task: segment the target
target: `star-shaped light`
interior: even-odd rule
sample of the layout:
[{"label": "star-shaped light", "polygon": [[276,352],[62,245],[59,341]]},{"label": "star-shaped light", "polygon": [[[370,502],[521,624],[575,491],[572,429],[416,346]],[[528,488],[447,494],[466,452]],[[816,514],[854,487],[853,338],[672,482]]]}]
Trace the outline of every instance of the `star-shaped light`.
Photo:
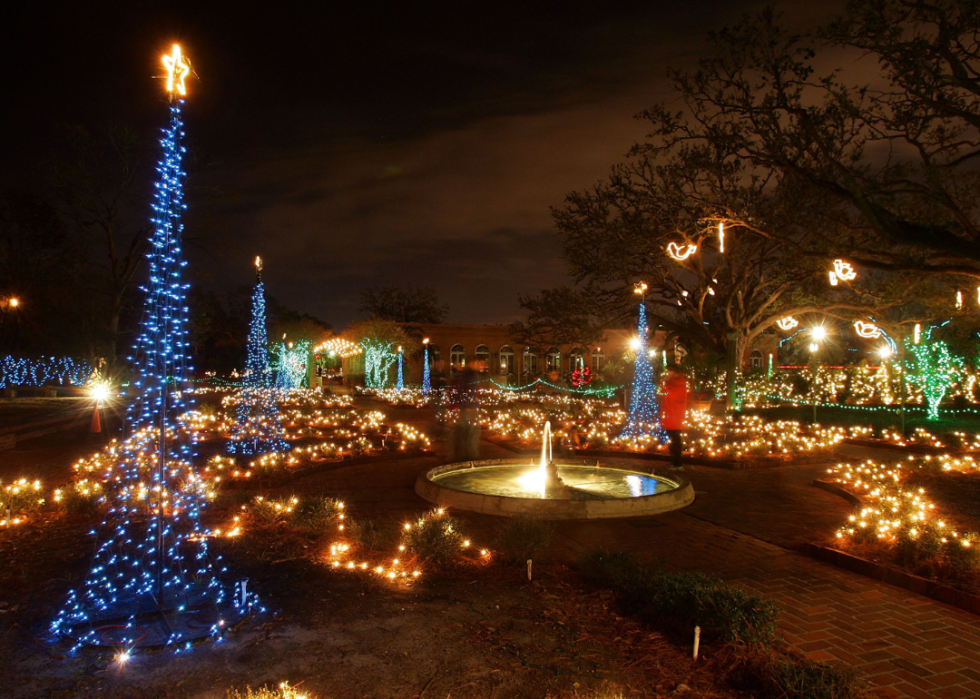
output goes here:
[{"label": "star-shaped light", "polygon": [[177,93],[182,96],[186,95],[186,90],[184,82],[191,69],[189,63],[182,53],[179,45],[174,44],[172,55],[167,56],[163,56],[162,60],[167,72],[167,91],[171,94]]}]

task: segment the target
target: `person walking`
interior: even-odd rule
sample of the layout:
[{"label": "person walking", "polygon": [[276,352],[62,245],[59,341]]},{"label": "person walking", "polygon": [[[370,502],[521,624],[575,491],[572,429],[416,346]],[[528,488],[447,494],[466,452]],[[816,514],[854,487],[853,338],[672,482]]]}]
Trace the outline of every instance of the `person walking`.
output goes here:
[{"label": "person walking", "polygon": [[679,471],[683,470],[682,455],[683,451],[682,432],[686,426],[688,395],[687,378],[676,363],[669,363],[665,369],[665,375],[661,391],[660,422],[669,437],[672,460],[672,470]]}]

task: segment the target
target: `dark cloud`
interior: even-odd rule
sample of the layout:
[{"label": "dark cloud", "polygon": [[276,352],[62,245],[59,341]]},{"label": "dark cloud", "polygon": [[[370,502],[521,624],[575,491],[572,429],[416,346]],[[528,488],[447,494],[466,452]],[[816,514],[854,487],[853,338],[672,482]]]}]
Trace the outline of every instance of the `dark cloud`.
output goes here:
[{"label": "dark cloud", "polygon": [[[183,40],[199,74],[186,110],[192,154],[188,230],[196,237],[191,268],[194,282],[220,289],[250,281],[251,258],[260,253],[267,260],[266,281],[279,300],[341,326],[356,316],[360,291],[376,283],[414,283],[435,285],[458,322],[508,322],[518,317],[517,295],[566,280],[549,212],[569,191],[593,185],[645,132],[632,115],[667,95],[666,66],[691,66],[706,47],[706,32],[763,3],[746,0],[693,0],[687,3],[319,3],[312,9],[279,5],[170,4],[148,8],[132,4],[71,5],[56,13],[40,3],[19,8],[9,17],[5,64],[23,66],[9,77],[5,93],[18,96],[0,115],[0,127],[21,137],[0,142],[3,182],[19,181],[46,144],[54,123],[126,121],[149,131],[159,127],[163,113],[155,61],[173,39]],[[788,3],[788,21],[805,25],[820,21],[841,3]]]}]

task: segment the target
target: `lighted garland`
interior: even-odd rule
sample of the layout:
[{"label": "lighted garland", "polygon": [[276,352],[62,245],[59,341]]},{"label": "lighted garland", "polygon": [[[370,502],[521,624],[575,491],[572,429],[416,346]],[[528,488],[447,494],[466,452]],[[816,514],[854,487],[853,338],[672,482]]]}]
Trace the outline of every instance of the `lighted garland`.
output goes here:
[{"label": "lighted garland", "polygon": [[39,387],[52,384],[59,385],[82,386],[87,384],[92,373],[92,367],[87,361],[64,357],[62,358],[52,357],[33,359],[8,355],[0,358],[0,388],[15,387]]}]

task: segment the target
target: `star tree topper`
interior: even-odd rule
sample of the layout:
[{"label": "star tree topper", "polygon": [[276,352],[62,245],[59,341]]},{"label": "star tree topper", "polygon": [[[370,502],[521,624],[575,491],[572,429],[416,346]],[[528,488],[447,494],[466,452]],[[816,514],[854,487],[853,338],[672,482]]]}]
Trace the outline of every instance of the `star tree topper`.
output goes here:
[{"label": "star tree topper", "polygon": [[191,70],[189,61],[182,53],[179,45],[174,44],[172,55],[167,55],[163,56],[162,60],[167,72],[167,91],[173,96],[177,95],[186,96],[186,88],[184,82]]}]

